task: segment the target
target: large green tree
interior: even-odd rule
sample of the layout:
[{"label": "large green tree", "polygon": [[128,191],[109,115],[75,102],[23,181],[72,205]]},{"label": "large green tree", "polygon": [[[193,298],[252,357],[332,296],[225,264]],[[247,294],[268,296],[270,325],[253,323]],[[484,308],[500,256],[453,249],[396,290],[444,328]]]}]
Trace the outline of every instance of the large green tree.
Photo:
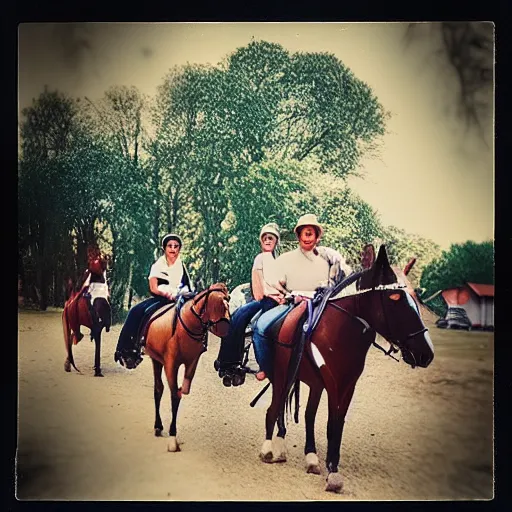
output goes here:
[{"label": "large green tree", "polygon": [[25,270],[23,277],[24,294],[32,295],[29,289],[34,290],[41,309],[46,309],[50,301],[59,303],[64,299],[63,284],[65,275],[74,275],[76,271],[73,259],[69,258],[69,249],[73,242],[71,232],[75,226],[73,216],[69,214],[69,205],[76,197],[67,185],[74,180],[68,178],[70,156],[77,148],[82,135],[77,119],[78,107],[77,101],[58,92],[45,89],[30,107],[23,109],[20,128],[21,148],[18,182],[19,242],[19,255]]},{"label": "large green tree", "polygon": [[[20,252],[26,265],[20,265],[20,273],[31,266],[37,273],[49,267],[64,274],[67,262],[73,259],[75,269],[83,270],[86,244],[97,239],[111,255],[110,280],[115,319],[120,317],[123,307],[130,306],[132,294],[147,295],[147,272],[159,249],[162,234],[178,231],[184,240],[184,255],[199,288],[222,279],[232,286],[249,279],[251,262],[258,251],[258,233],[264,223],[275,220],[282,228],[282,251],[295,246],[293,227],[298,217],[306,212],[316,213],[326,229],[323,243],[338,249],[355,265],[362,244],[385,235],[378,213],[349,189],[344,178],[356,173],[360,159],[374,154],[384,133],[388,115],[371,90],[332,54],[290,53],[278,44],[256,40],[228,54],[218,66],[190,64],[173,68],[165,75],[154,99],[145,98],[135,87],[111,86],[100,100],[75,100],[46,91],[25,114],[21,130],[22,148],[20,163]],[[52,269],[53,281],[60,280]]]}]

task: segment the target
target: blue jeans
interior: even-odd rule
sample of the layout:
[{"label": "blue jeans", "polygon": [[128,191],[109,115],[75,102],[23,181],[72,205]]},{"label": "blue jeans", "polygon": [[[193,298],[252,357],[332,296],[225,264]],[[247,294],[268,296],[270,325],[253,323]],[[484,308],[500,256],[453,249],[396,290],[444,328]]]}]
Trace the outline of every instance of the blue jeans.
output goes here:
[{"label": "blue jeans", "polygon": [[125,350],[129,351],[135,349],[135,341],[144,316],[153,313],[160,306],[170,302],[164,297],[158,296],[160,297],[153,296],[139,303],[131,308],[125,321],[120,334],[116,349],[116,352],[125,351]]},{"label": "blue jeans", "polygon": [[218,360],[222,369],[242,363],[244,345],[245,331],[250,321],[260,310],[264,312],[277,306],[277,302],[268,297],[264,297],[261,301],[252,301],[238,308],[234,313],[231,318],[229,331],[227,336],[222,338],[218,358]]},{"label": "blue jeans", "polygon": [[283,304],[285,305],[280,305],[262,314],[256,323],[253,335],[253,345],[256,358],[261,370],[262,370],[268,375],[271,373],[273,364],[272,363],[273,345],[271,345],[268,333],[273,324],[286,315],[292,308],[292,304]]}]

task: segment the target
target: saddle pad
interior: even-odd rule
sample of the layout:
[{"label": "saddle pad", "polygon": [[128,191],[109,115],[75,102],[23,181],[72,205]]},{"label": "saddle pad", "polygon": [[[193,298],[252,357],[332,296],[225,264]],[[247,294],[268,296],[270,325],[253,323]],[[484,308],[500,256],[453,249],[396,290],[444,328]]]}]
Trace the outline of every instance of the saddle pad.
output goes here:
[{"label": "saddle pad", "polygon": [[303,301],[293,308],[285,317],[278,335],[278,340],[280,344],[292,345],[293,343],[297,325],[300,319],[305,312],[307,307],[307,302]]},{"label": "saddle pad", "polygon": [[109,299],[109,294],[108,285],[105,283],[100,283],[94,282],[89,284],[88,288],[88,292],[91,297],[91,304],[93,304],[96,298],[103,298],[108,301]]}]

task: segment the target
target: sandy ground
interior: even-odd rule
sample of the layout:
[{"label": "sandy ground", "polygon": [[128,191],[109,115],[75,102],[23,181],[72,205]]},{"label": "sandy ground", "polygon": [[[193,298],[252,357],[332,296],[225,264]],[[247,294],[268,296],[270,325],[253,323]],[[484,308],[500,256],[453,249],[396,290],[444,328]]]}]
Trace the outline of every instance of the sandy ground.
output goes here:
[{"label": "sandy ground", "polygon": [[[136,370],[127,370],[112,361],[120,325],[103,335],[102,366],[105,378],[93,378],[94,345],[87,336],[74,350],[76,363],[83,374],[63,372],[65,355],[59,310],[43,312],[19,311],[18,373],[19,420],[17,462],[17,498],[21,500],[182,500],[186,501],[247,500],[430,500],[491,499],[493,495],[493,333],[446,331],[429,325],[436,352],[433,364],[427,369],[412,369],[402,362],[397,363],[372,347],[364,372],[357,386],[345,425],[341,461],[344,489],[340,495],[324,492],[326,472],[319,476],[304,473],[304,411],[308,387],[301,387],[300,424],[288,423],[288,462],[279,464],[264,464],[257,457],[264,438],[264,418],[270,392],[252,409],[248,404],[264,385],[249,376],[244,386],[225,388],[212,367],[220,346],[217,338],[210,339],[209,349],[201,358],[190,394],[182,400],[178,423],[179,453],[167,453],[167,437],[153,437],[154,412],[152,366],[148,356]],[[319,459],[326,460],[326,396],[324,392],[317,417],[316,432]],[[167,387],[162,402],[162,418],[167,431],[170,417]]]}]

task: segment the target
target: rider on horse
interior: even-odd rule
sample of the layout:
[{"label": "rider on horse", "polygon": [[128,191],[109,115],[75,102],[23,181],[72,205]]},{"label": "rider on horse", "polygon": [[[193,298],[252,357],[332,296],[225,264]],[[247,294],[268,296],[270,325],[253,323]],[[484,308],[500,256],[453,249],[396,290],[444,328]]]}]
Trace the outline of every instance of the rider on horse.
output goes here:
[{"label": "rider on horse", "polygon": [[88,248],[88,265],[83,277],[83,283],[80,289],[70,301],[71,307],[75,309],[74,314],[70,316],[70,327],[74,334],[76,344],[85,336],[80,331],[80,325],[78,321],[78,300],[82,295],[90,299],[95,290],[108,296],[108,290],[106,280],[106,273],[107,263],[105,258],[103,257],[99,248],[96,244],[91,244]]},{"label": "rider on horse", "polygon": [[[252,294],[255,300],[247,303],[236,310],[231,318],[229,334],[221,340],[221,345],[216,366],[220,374],[226,369],[240,364],[246,327],[254,316],[260,311],[265,312],[284,302],[284,295],[274,287],[269,284],[268,275],[275,262],[275,252],[280,239],[279,226],[274,223],[269,223],[262,227],[259,237],[261,252],[255,257],[252,269],[251,284]],[[257,373],[255,378],[263,380],[264,375]]]},{"label": "rider on horse", "polygon": [[133,368],[140,360],[139,350],[137,346],[137,336],[144,319],[148,317],[161,306],[175,302],[178,293],[190,291],[192,287],[187,269],[181,259],[180,254],[182,246],[182,240],[177,234],[171,233],[163,237],[161,246],[164,253],[152,266],[148,277],[150,292],[152,296],[134,306],[129,312],[120,334],[115,353],[114,360]]},{"label": "rider on horse", "polygon": [[260,369],[260,380],[264,379],[272,370],[272,354],[269,335],[272,326],[290,312],[294,304],[313,297],[317,288],[331,286],[341,278],[342,272],[348,274],[351,270],[346,263],[344,258],[335,250],[327,247],[316,247],[323,233],[323,229],[314,214],[306,214],[300,217],[294,229],[299,245],[296,249],[283,254],[276,259],[276,273],[271,282],[279,290],[284,293],[289,293],[293,298],[293,303],[282,304],[263,314],[256,323],[253,336],[254,349]]}]

